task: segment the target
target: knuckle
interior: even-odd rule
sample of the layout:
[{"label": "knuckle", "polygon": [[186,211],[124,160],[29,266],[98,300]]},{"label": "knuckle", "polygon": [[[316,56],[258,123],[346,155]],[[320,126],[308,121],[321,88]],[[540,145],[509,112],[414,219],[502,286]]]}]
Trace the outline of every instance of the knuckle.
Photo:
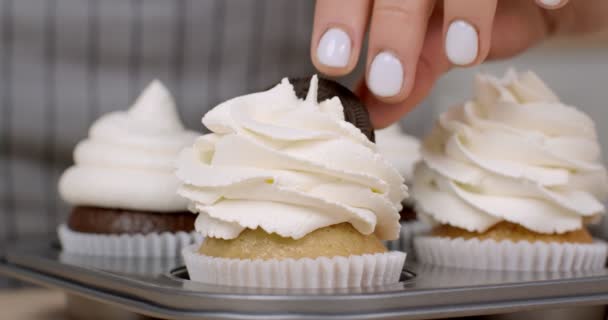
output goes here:
[{"label": "knuckle", "polygon": [[381,14],[394,16],[400,20],[417,20],[427,15],[430,8],[430,3],[426,3],[431,0],[382,0],[375,3],[374,11]]}]

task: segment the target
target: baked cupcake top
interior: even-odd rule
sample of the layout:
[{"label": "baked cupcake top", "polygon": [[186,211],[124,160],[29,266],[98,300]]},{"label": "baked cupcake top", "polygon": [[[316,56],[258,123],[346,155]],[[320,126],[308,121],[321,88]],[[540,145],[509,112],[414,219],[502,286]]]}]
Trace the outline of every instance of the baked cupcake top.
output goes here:
[{"label": "baked cupcake top", "polygon": [[398,124],[394,124],[382,130],[377,130],[375,135],[377,148],[381,155],[389,161],[400,173],[408,184],[412,182],[414,167],[417,162],[421,159],[420,150],[420,142],[417,138],[403,132]]},{"label": "baked cupcake top", "polygon": [[174,174],[175,158],[181,149],[193,142],[197,134],[184,128],[178,116],[173,98],[165,87],[156,79],[144,91],[128,111],[115,111],[102,116],[91,125],[88,138],[78,143],[74,151],[75,164],[64,172],[59,183],[59,192],[63,199],[72,205],[89,206],[161,212],[187,211],[187,202],[175,193],[180,184]]},{"label": "baked cupcake top", "polygon": [[424,142],[422,151],[423,163],[416,168],[413,193],[417,203],[417,211],[430,217],[437,222],[476,232],[483,232],[501,221],[507,221],[539,233],[562,233],[582,228],[585,222],[604,212],[602,201],[608,192],[608,181],[605,168],[601,164],[600,150],[593,121],[579,110],[561,103],[556,95],[532,72],[518,73],[510,70],[502,80],[482,74],[475,80],[476,94],[473,100],[452,108],[441,115],[431,134]]},{"label": "baked cupcake top", "polygon": [[235,98],[218,105],[203,117],[203,124],[213,132],[197,139],[193,146],[183,150],[179,156],[177,175],[183,184],[178,193],[190,201],[190,210],[199,213],[194,228],[205,236],[224,239],[235,239],[243,230],[260,228],[267,232],[298,239],[315,230],[331,225],[347,222],[362,234],[375,234],[382,239],[396,239],[399,233],[399,213],[402,199],[408,195],[402,177],[376,150],[376,146],[355,126],[344,120],[343,106],[337,96],[317,103],[318,78],[313,76],[306,99],[298,99],[292,85],[286,78],[272,89]]}]

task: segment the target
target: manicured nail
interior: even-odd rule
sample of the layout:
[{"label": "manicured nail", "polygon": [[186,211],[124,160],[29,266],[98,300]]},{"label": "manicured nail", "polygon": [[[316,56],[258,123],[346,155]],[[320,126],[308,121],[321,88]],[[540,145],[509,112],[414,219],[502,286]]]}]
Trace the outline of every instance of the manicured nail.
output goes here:
[{"label": "manicured nail", "polygon": [[374,95],[382,97],[388,97],[393,96],[399,93],[403,85],[404,79],[404,71],[401,63],[397,57],[388,52],[380,52],[373,60],[370,66],[369,74],[367,78],[367,86]]},{"label": "manicured nail", "polygon": [[317,49],[317,55],[318,61],[324,65],[332,67],[345,67],[349,63],[351,48],[351,41],[347,33],[340,29],[336,28],[333,28],[326,31],[320,39]]},{"label": "manicured nail", "polygon": [[462,20],[454,20],[449,27],[446,36],[445,48],[448,59],[455,65],[467,65],[472,63],[476,60],[478,53],[478,34],[475,28],[467,22]]},{"label": "manicured nail", "polygon": [[541,3],[546,6],[552,7],[556,6],[560,4],[561,0],[540,0]]}]

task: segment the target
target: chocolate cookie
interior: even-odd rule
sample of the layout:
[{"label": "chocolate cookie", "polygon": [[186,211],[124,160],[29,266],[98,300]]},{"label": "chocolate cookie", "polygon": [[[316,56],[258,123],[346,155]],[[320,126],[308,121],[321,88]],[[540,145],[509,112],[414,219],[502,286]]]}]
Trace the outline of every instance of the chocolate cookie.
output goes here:
[{"label": "chocolate cookie", "polygon": [[[318,88],[318,102],[337,96],[343,104],[345,120],[351,123],[361,130],[362,133],[367,136],[370,141],[375,142],[374,130],[366,107],[354,93],[339,83],[329,79],[319,77]],[[311,77],[305,77],[303,78],[289,78],[290,83],[294,86],[296,94],[299,98],[304,99],[308,93]]]},{"label": "chocolate cookie", "polygon": [[174,233],[180,231],[189,232],[194,230],[194,223],[196,215],[186,211],[182,212],[165,213],[125,210],[119,209],[108,209],[96,207],[90,207],[79,206],[74,207],[68,220],[68,225],[71,230],[85,233],[104,234],[143,234],[169,232]]}]

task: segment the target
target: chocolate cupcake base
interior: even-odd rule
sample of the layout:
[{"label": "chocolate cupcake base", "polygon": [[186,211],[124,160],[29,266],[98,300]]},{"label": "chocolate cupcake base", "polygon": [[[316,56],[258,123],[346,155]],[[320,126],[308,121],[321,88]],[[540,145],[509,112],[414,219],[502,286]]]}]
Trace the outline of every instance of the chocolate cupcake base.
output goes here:
[{"label": "chocolate cupcake base", "polygon": [[103,234],[114,235],[127,234],[131,235],[169,232],[173,233],[181,231],[186,232],[190,232],[194,230],[195,215],[187,211],[166,213],[139,211],[116,209],[109,209],[97,207],[78,206],[73,208],[68,221],[68,227],[72,230],[78,232],[94,234]]},{"label": "chocolate cupcake base", "polygon": [[200,243],[202,239],[194,230],[195,215],[189,212],[177,212],[165,213],[103,208],[95,207],[77,206],[72,210],[67,224],[59,227],[58,232],[64,254],[72,254],[98,256],[131,257],[177,257],[184,247],[193,243]]},{"label": "chocolate cupcake base", "polygon": [[399,212],[400,216],[400,221],[401,223],[408,222],[413,222],[417,220],[417,214],[413,206],[409,204],[403,204],[403,209]]}]

